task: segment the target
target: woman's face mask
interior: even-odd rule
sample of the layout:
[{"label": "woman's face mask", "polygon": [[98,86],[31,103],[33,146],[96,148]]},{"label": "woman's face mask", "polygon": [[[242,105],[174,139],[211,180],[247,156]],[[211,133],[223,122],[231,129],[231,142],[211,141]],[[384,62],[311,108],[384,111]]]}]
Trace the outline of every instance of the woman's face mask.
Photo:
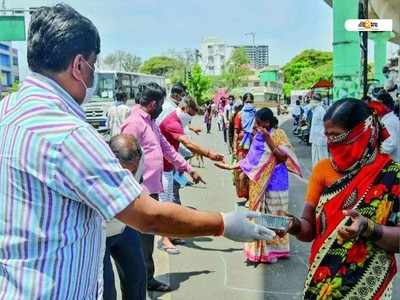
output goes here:
[{"label": "woman's face mask", "polygon": [[376,129],[372,124],[372,118],[369,118],[350,131],[345,131],[340,134],[332,135],[328,133],[329,129],[329,121],[325,123],[328,141],[328,149],[331,155],[331,161],[336,170],[343,173],[352,170],[355,165],[365,157],[369,147],[373,148],[377,146],[377,134]]}]

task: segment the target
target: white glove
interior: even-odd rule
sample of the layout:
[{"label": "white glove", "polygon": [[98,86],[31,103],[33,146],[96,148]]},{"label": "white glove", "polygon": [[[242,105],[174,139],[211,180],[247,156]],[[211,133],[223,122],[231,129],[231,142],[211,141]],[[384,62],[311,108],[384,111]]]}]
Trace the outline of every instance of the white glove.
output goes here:
[{"label": "white glove", "polygon": [[272,240],[276,236],[275,232],[263,226],[250,222],[249,219],[254,218],[261,215],[260,213],[251,211],[243,212],[245,211],[234,211],[236,212],[225,213],[221,213],[223,217],[224,225],[224,231],[223,236],[231,240],[239,242],[251,242],[259,240]]}]

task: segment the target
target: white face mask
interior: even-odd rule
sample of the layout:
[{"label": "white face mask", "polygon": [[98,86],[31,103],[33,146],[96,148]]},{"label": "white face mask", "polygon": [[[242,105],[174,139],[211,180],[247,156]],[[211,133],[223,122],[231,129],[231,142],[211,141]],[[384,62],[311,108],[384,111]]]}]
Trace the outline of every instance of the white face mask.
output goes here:
[{"label": "white face mask", "polygon": [[88,87],[85,82],[81,79],[81,82],[85,88],[85,97],[81,104],[82,105],[90,101],[90,100],[93,96],[97,88],[98,76],[98,75],[95,71],[85,59],[84,61],[93,72],[93,83],[91,87]]},{"label": "white face mask", "polygon": [[137,170],[136,171],[134,175],[134,179],[135,178],[137,182],[140,182],[144,173],[144,155],[142,151],[142,155],[138,164]]},{"label": "white face mask", "polygon": [[180,108],[178,108],[177,111],[177,115],[180,121],[183,128],[187,127],[191,122],[192,118],[192,116],[185,112]]}]

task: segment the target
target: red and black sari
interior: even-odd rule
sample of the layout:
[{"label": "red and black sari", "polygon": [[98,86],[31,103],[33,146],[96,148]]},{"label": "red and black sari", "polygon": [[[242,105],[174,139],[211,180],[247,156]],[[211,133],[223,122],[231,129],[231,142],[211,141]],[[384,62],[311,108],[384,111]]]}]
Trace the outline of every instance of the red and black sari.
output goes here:
[{"label": "red and black sari", "polygon": [[[347,168],[344,177],[325,190],[321,196],[316,209],[316,238],[313,243],[309,260],[310,267],[305,284],[304,299],[328,300],[333,299],[391,299],[391,291],[392,281],[397,271],[394,254],[386,252],[367,239],[361,238],[345,241],[338,235],[338,229],[344,225],[350,225],[351,220],[343,214],[343,210],[354,209],[364,216],[372,220],[376,223],[388,226],[395,226],[399,225],[400,209],[400,164],[393,162],[388,155],[379,153],[379,140],[385,138],[384,134],[385,130],[381,128],[375,118],[371,117],[351,131],[333,141],[329,141],[330,150],[333,158],[332,163],[334,167],[343,166]],[[361,144],[365,147],[360,149]]]}]

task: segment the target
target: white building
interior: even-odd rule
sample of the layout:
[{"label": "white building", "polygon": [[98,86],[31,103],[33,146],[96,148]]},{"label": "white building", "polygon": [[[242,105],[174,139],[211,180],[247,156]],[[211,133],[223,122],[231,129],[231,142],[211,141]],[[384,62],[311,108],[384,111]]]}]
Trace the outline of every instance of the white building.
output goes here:
[{"label": "white building", "polygon": [[202,69],[205,74],[210,75],[221,75],[223,71],[223,67],[225,63],[230,57],[232,53],[233,49],[232,47],[227,45],[222,39],[211,37],[212,38],[207,38],[202,41],[200,48],[200,54],[201,56],[199,62]]},{"label": "white building", "polygon": [[10,42],[0,42],[0,92],[5,89],[10,88],[15,81],[19,81],[18,60],[18,54],[17,50],[12,47]]}]

